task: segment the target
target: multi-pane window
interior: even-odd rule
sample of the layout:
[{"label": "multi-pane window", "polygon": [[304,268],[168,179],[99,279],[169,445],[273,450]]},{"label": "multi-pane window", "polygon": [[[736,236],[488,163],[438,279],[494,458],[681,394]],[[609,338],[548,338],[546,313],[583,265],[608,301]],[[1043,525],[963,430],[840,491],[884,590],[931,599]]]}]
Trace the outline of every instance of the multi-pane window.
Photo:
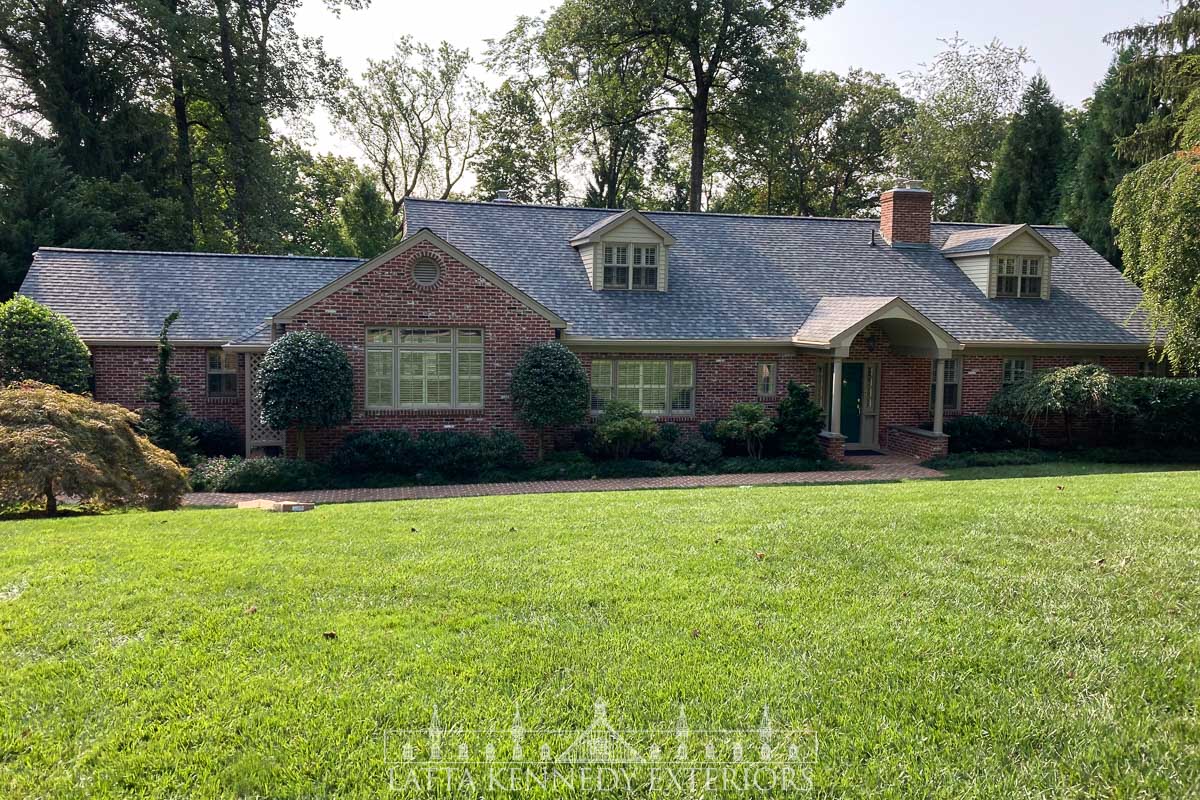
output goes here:
[{"label": "multi-pane window", "polygon": [[776,364],[773,362],[759,362],[756,367],[757,373],[757,393],[759,397],[773,397],[776,393]]},{"label": "multi-pane window", "polygon": [[1023,358],[1009,358],[1004,360],[1003,365],[1003,384],[1010,384],[1019,383],[1027,379],[1030,373],[1030,368],[1029,359]]},{"label": "multi-pane window", "polygon": [[[961,391],[962,363],[960,359],[947,359],[942,361],[944,373],[944,410],[959,410]],[[936,395],[936,374],[931,371],[930,398],[930,409],[934,407]],[[933,363],[935,369],[938,362],[935,359]]]},{"label": "multi-pane window", "polygon": [[597,360],[592,362],[591,381],[591,408],[598,413],[613,398],[632,404],[645,414],[690,414],[694,408],[694,364],[690,361],[623,361]]},{"label": "multi-pane window", "polygon": [[602,247],[603,267],[603,288],[611,289],[656,290],[658,283],[658,271],[657,246],[624,243],[620,244],[605,243]]},{"label": "multi-pane window", "polygon": [[483,332],[479,329],[453,329],[449,328],[413,329],[372,328],[367,330],[366,368],[366,406],[372,408],[476,408],[483,406]]},{"label": "multi-pane window", "polygon": [[1023,257],[1001,256],[997,260],[996,297],[1040,298],[1042,286],[1042,260],[1038,257]]},{"label": "multi-pane window", "polygon": [[210,349],[207,353],[207,396],[212,397],[237,397],[237,390],[238,354],[218,349]]}]

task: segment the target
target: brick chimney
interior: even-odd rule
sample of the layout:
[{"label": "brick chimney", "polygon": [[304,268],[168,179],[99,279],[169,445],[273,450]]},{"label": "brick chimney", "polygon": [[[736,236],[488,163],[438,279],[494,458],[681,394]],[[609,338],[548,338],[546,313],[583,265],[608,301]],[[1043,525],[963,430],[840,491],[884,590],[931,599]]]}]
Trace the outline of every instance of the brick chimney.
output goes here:
[{"label": "brick chimney", "polygon": [[889,190],[881,196],[881,206],[880,230],[886,241],[894,245],[928,245],[930,241],[930,233],[932,210],[932,193],[924,189],[921,181],[906,180],[899,182],[897,188]]}]

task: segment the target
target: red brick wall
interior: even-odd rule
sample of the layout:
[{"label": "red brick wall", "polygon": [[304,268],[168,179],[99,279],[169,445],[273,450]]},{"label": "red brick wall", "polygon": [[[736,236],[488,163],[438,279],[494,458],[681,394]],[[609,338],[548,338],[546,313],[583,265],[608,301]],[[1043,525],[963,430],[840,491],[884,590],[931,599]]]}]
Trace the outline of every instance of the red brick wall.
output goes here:
[{"label": "red brick wall", "polygon": [[[354,372],[353,416],[349,423],[334,429],[308,434],[309,457],[326,456],[346,434],[357,431],[402,428],[413,430],[452,429],[486,433],[495,427],[514,430],[531,446],[536,434],[521,427],[514,417],[509,397],[512,372],[521,354],[531,345],[554,339],[554,331],[544,319],[455,259],[431,245],[418,244],[298,314],[288,330],[305,328],[327,333],[347,350]],[[484,403],[482,409],[458,410],[366,410],[365,405],[365,337],[367,328],[399,326],[430,327],[476,327],[484,329]],[[412,280],[410,266],[415,259],[428,256],[442,265],[441,277],[433,287],[421,287]]]},{"label": "red brick wall", "polygon": [[932,194],[928,191],[900,189],[887,191],[881,196],[881,207],[880,230],[888,242],[897,242],[915,244],[929,244],[931,236]]},{"label": "red brick wall", "polygon": [[[143,407],[146,403],[139,399],[145,387],[146,377],[156,369],[158,349],[154,346],[101,346],[90,346],[95,377],[95,398],[100,401],[119,404],[132,409]],[[239,355],[238,397],[232,398],[208,398],[207,393],[207,347],[177,347],[174,352],[170,372],[180,379],[179,396],[187,403],[190,414],[199,418],[226,420],[241,430],[245,427],[245,355]]]}]

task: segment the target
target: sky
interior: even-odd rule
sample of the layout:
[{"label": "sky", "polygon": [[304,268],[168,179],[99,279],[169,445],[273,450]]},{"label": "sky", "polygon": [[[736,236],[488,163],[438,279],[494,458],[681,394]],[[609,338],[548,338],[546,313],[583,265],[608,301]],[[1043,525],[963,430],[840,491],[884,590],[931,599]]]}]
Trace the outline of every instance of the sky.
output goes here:
[{"label": "sky", "polygon": [[[970,0],[850,0],[823,19],[807,21],[805,68],[843,73],[854,66],[881,73],[898,82],[902,73],[929,61],[944,47],[939,40],[957,35],[980,46],[995,38],[1010,46],[1026,46],[1035,68],[1044,72],[1057,98],[1075,107],[1090,95],[1107,68],[1113,51],[1101,41],[1106,33],[1167,12],[1164,0],[993,0],[987,3]],[[296,21],[301,34],[324,36],[327,52],[340,58],[353,76],[361,73],[368,59],[388,56],[397,37],[407,34],[432,45],[444,39],[479,56],[486,48],[486,40],[504,35],[518,15],[535,15],[557,4],[548,0],[377,0],[365,11],[343,11],[339,18],[326,9],[323,0],[305,0]],[[317,149],[353,156],[353,148],[339,138],[322,113],[312,119]]]}]

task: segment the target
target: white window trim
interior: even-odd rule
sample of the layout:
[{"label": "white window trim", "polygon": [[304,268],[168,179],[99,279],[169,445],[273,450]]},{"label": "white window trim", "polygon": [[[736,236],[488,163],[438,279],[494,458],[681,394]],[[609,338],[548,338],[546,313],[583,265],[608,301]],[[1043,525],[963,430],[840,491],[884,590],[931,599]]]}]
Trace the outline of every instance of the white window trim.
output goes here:
[{"label": "white window trim", "polygon": [[[369,326],[366,330],[366,341],[363,360],[364,392],[364,407],[368,410],[455,410],[459,409],[482,410],[486,403],[486,333],[482,327],[412,326]],[[399,356],[400,352],[414,352],[451,353],[450,378],[450,403],[400,403],[400,379]],[[392,402],[388,404],[373,404],[369,402],[366,371],[369,352],[390,352],[392,359]],[[459,399],[459,353],[480,353],[480,403],[462,403]],[[400,341],[403,333],[413,331],[449,331],[451,335],[450,343],[418,344],[404,344]],[[369,342],[370,333],[390,330],[392,337],[392,343]],[[462,331],[479,331],[480,343],[461,343],[460,338]]]},{"label": "white window trim", "polygon": [[[953,405],[947,400],[942,407],[944,411],[956,412],[961,410],[963,394],[963,363],[961,358],[945,359],[942,366],[944,370],[947,363],[954,365],[954,376],[957,380],[948,380],[944,381],[945,386],[956,385],[957,389]],[[936,359],[931,364],[930,399],[929,407],[933,410],[936,390],[936,375],[933,371]]]},{"label": "white window trim", "polygon": [[[621,241],[603,241],[597,246],[599,255],[601,276],[600,285],[603,290],[657,291],[662,272],[662,246],[658,244]],[[634,265],[634,248],[642,249],[644,261],[646,250],[653,250],[655,262],[652,267],[655,271],[655,279],[653,284],[634,286],[633,279],[635,266],[645,269],[647,264]],[[605,281],[605,269],[610,268],[624,268],[626,272],[626,279],[623,285],[611,284]],[[626,248],[626,264],[616,264],[616,256],[617,248]],[[613,263],[607,262],[607,253],[611,249],[613,253]]]},{"label": "white window trim", "polygon": [[[659,417],[694,416],[696,406],[696,371],[695,362],[690,359],[651,358],[647,359],[611,359],[606,358],[592,360],[589,372],[589,388],[590,393],[589,406],[593,415],[601,415],[603,408],[597,406],[593,390],[597,387],[593,379],[597,363],[608,363],[611,371],[610,399],[618,397],[620,365],[624,363],[634,363],[642,365],[649,363],[662,363],[666,365],[665,407],[664,411],[652,411],[642,410],[643,415]],[[683,388],[691,389],[689,409],[684,410],[672,408],[672,396],[676,388],[674,384],[674,365],[684,363],[691,365],[691,385]]]},{"label": "white window trim", "polygon": [[[774,361],[757,361],[755,368],[756,393],[759,398],[775,398],[778,394],[778,363]],[[762,368],[766,366],[769,370],[769,389],[764,393],[762,386]]]},{"label": "white window trim", "polygon": [[[1032,360],[1027,357],[1013,357],[1003,359],[1002,366],[1002,385],[1011,385],[1027,379],[1032,374]],[[1010,372],[1009,365],[1016,362],[1023,362],[1022,377],[1018,379],[1014,378],[1010,378]],[[1015,374],[1015,367],[1011,372]]]},{"label": "white window trim", "polygon": [[[209,376],[216,375],[237,375],[238,371],[237,362],[237,354],[225,351],[219,348],[210,348],[206,353],[206,397],[216,399],[236,398],[238,394],[235,377],[233,390],[227,392],[223,391],[218,393],[214,393],[209,382]],[[212,369],[211,358],[211,353],[221,353],[221,369]],[[232,359],[232,368],[228,363]]]}]

